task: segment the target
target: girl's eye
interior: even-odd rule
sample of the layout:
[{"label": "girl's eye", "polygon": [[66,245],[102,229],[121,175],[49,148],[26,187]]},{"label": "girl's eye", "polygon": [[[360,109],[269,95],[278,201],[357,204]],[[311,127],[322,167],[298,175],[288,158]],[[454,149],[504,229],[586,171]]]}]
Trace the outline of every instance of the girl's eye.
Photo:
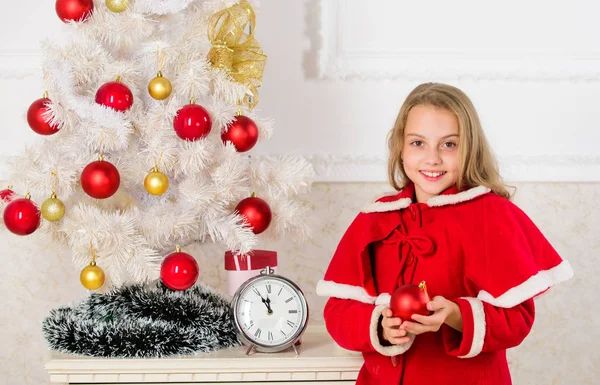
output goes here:
[{"label": "girl's eye", "polygon": [[413,141],[411,144],[411,146],[415,146],[419,147],[423,145],[423,142],[418,140],[417,141]]},{"label": "girl's eye", "polygon": [[443,147],[450,148],[455,148],[457,146],[456,143],[452,142],[447,142],[443,144]]}]

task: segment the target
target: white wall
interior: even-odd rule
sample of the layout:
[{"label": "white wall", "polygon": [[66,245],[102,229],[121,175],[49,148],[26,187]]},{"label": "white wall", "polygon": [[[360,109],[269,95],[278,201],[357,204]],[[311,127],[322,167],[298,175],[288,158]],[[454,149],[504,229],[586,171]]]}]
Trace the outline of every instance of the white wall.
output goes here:
[{"label": "white wall", "polygon": [[[297,153],[313,158],[320,181],[384,181],[385,137],[404,98],[413,87],[423,81],[444,81],[460,87],[472,98],[479,111],[487,134],[500,159],[505,178],[516,181],[600,181],[600,155],[596,143],[600,142],[600,124],[596,112],[600,91],[600,25],[594,18],[600,11],[600,3],[590,0],[544,2],[511,0],[492,5],[474,0],[449,3],[441,0],[430,2],[325,0],[291,1],[265,0],[260,11],[256,33],[268,57],[259,107],[264,115],[274,117],[277,123],[275,135],[256,149],[258,153]],[[39,40],[61,32],[63,26],[55,16],[52,1],[23,0],[8,4],[9,15],[0,26],[0,87],[5,92],[1,95],[0,156],[19,152],[23,144],[41,139],[26,126],[25,115],[28,105],[43,94],[40,71]],[[0,164],[0,179],[6,179],[6,169]]]},{"label": "white wall", "polygon": [[4,16],[0,25],[0,86],[3,91],[0,97],[0,180],[7,180],[7,170],[3,161],[3,157],[20,152],[25,143],[31,143],[41,138],[28,127],[26,120],[26,112],[31,103],[42,96],[44,92],[41,80],[41,70],[40,41],[55,31],[60,30],[62,22],[56,17],[53,1],[22,0],[4,5]]},{"label": "white wall", "polygon": [[[600,181],[599,122],[596,111],[600,93],[600,27],[595,18],[600,11],[600,3],[593,1],[506,1],[492,4],[474,0],[456,2],[438,1],[416,2],[390,0],[384,1],[317,0],[311,1],[270,1],[264,2],[256,32],[269,57],[259,108],[276,119],[278,129],[272,139],[260,148],[267,152],[290,152],[316,156],[322,180],[384,180],[385,135],[392,125],[403,99],[414,86],[424,81],[446,81],[465,90],[478,109],[488,136],[500,159],[505,176],[511,181]],[[347,167],[328,167],[347,162]]]}]

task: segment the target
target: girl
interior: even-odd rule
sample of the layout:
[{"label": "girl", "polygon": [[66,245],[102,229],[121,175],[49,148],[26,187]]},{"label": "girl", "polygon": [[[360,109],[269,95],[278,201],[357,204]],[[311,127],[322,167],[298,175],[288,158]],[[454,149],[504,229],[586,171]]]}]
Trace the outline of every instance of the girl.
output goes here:
[{"label": "girl", "polygon": [[[452,86],[430,83],[416,87],[406,99],[388,138],[390,154],[388,168],[390,182],[398,192],[378,199],[364,208],[345,233],[317,290],[318,295],[330,297],[324,309],[326,326],[333,339],[343,348],[362,352],[365,362],[358,376],[357,384],[448,385],[511,385],[505,350],[519,345],[530,331],[534,320],[534,297],[555,284],[570,278],[573,273],[569,264],[561,258],[529,218],[509,200],[510,196],[502,182],[473,104],[463,92]],[[435,296],[427,305],[431,315],[405,320],[394,317],[388,307],[391,293],[400,285],[425,281],[429,294]]]}]

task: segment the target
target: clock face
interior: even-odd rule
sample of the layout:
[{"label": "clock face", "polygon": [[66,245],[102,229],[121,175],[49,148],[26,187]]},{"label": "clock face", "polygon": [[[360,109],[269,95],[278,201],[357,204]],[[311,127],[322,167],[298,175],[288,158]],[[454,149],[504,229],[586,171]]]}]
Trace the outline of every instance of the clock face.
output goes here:
[{"label": "clock face", "polygon": [[235,311],[238,325],[241,330],[252,343],[268,347],[280,346],[287,343],[296,338],[305,326],[307,314],[306,303],[300,292],[287,282],[271,277],[264,277],[252,282],[240,293]]}]

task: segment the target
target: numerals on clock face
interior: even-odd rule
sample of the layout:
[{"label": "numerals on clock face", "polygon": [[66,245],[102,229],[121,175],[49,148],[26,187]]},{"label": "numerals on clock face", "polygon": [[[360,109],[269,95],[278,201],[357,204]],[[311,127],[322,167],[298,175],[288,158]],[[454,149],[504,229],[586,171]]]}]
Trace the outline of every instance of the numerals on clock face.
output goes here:
[{"label": "numerals on clock face", "polygon": [[240,325],[245,333],[252,341],[269,346],[282,344],[290,340],[302,325],[304,314],[303,302],[295,290],[289,285],[284,282],[273,279],[264,279],[256,282],[241,294],[236,308],[237,316]]}]

